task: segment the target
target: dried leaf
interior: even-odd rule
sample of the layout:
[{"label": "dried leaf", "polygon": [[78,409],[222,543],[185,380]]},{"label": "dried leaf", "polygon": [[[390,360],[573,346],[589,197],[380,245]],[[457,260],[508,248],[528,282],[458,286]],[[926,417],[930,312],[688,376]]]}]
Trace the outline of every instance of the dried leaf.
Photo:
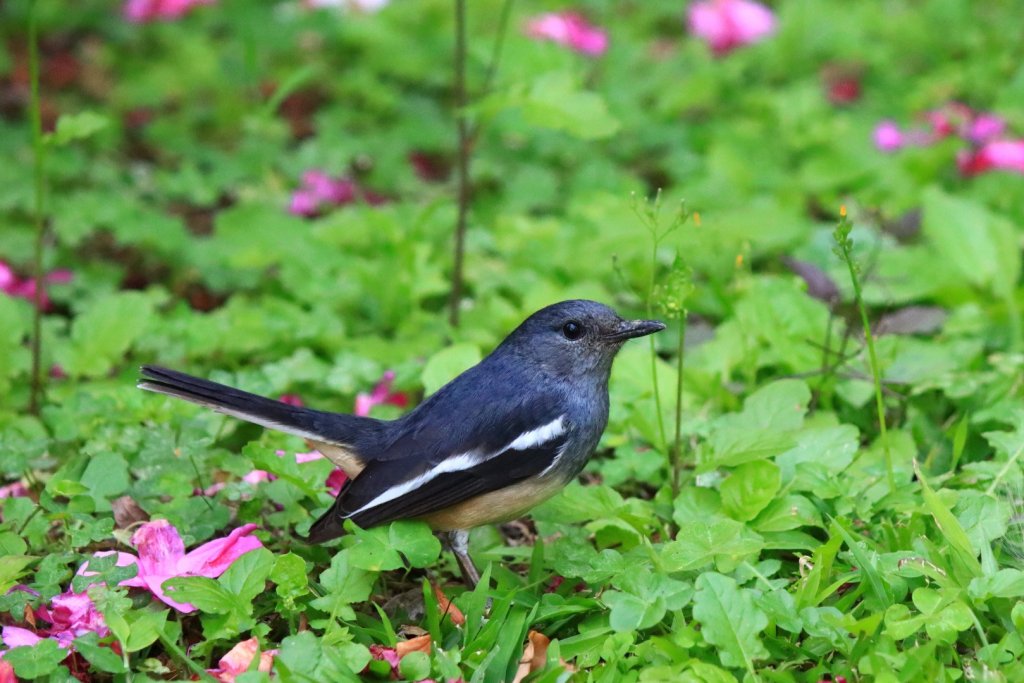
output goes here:
[{"label": "dried leaf", "polygon": [[795,259],[787,256],[782,259],[783,263],[793,272],[806,282],[808,294],[812,297],[831,304],[837,302],[840,296],[838,286],[826,272],[812,263]]},{"label": "dried leaf", "polygon": [[940,307],[930,306],[908,306],[882,316],[875,329],[876,335],[895,334],[930,334],[939,331],[948,317],[946,311]]},{"label": "dried leaf", "polygon": [[121,496],[111,502],[116,527],[120,529],[125,529],[150,520],[149,514],[145,512],[131,496]]},{"label": "dried leaf", "polygon": [[423,652],[429,655],[431,651],[431,637],[429,634],[397,643],[394,649],[400,658],[412,652],[418,651]]},{"label": "dried leaf", "polygon": [[446,596],[437,584],[432,584],[435,595],[437,599],[442,618],[446,615],[450,618],[453,624],[457,626],[461,626],[465,624],[465,617],[459,608],[452,603],[450,599]]}]

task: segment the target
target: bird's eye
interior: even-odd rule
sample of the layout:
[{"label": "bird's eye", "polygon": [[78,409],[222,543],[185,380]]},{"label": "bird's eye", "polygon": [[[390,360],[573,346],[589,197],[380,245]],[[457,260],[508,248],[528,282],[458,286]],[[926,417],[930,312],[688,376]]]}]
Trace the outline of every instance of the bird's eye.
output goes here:
[{"label": "bird's eye", "polygon": [[579,340],[584,335],[585,330],[582,324],[576,321],[568,321],[562,328],[562,333],[565,338],[571,341]]}]

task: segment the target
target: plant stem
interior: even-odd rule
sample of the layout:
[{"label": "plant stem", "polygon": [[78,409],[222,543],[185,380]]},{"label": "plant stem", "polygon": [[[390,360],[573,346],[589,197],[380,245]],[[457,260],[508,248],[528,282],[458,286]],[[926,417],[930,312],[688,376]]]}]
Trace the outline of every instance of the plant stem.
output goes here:
[{"label": "plant stem", "polygon": [[880,368],[859,280],[857,270],[851,250],[853,241],[848,238],[851,227],[846,215],[845,206],[841,211],[841,216],[835,235],[838,246],[837,252],[847,265],[855,296],[855,302],[860,315],[871,368],[875,392],[875,401],[881,439],[886,461],[887,474],[891,493],[896,491],[895,473],[887,434]]},{"label": "plant stem", "polygon": [[[656,347],[653,334],[648,336],[650,349],[652,384],[657,422],[662,449],[667,449],[668,444],[661,407],[657,370],[657,360]],[[657,253],[660,240],[655,232],[654,233],[651,256],[651,271],[647,299],[646,315],[648,319],[653,318],[653,301],[656,278],[657,260]]]},{"label": "plant stem", "polygon": [[687,318],[687,312],[684,308],[680,316],[680,327],[679,340],[677,348],[677,373],[674,441],[672,451],[672,499],[675,500],[679,493],[680,485],[680,475],[682,455],[681,449],[682,407],[684,376],[685,341]]},{"label": "plant stem", "polygon": [[497,33],[489,64],[486,73],[483,87],[480,94],[481,97],[487,94],[491,88],[499,66],[512,7],[514,0],[505,0],[500,13],[498,23]]},{"label": "plant stem", "polygon": [[457,213],[449,320],[453,328],[459,326],[459,310],[463,287],[463,268],[469,196],[469,133],[466,118],[466,47],[465,0],[455,0],[455,41],[454,74],[456,118],[458,147],[457,154]]},{"label": "plant stem", "polygon": [[42,133],[41,100],[40,102],[38,35],[36,4],[34,1],[29,8],[29,37],[30,116],[34,159],[34,212],[35,238],[33,260],[33,275],[35,279],[34,306],[31,345],[31,385],[29,411],[33,414],[38,414],[40,407],[40,395],[42,390],[41,341],[42,308],[44,283],[43,274],[43,257],[45,220],[44,215],[45,193],[45,161],[46,151]]}]

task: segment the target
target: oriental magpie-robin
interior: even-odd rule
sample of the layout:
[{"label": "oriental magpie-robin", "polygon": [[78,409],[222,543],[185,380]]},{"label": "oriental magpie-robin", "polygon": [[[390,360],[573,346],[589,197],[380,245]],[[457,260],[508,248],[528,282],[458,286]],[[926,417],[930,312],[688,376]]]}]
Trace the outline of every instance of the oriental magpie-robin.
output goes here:
[{"label": "oriental magpie-robin", "polygon": [[469,583],[475,584],[479,577],[467,553],[468,528],[514,518],[555,494],[581,471],[597,444],[608,420],[608,382],[613,358],[626,340],[660,331],[665,327],[661,322],[645,320],[626,321],[602,303],[574,299],[549,306],[531,315],[479,364],[459,375],[407,414],[391,422],[298,407],[157,366],[143,366],[140,388],[181,398],[246,421],[305,438],[350,476],[331,508],[311,526],[308,542],[324,542],[342,535],[346,518],[365,528],[400,519],[415,518],[426,520],[435,530],[449,532],[449,542]]}]

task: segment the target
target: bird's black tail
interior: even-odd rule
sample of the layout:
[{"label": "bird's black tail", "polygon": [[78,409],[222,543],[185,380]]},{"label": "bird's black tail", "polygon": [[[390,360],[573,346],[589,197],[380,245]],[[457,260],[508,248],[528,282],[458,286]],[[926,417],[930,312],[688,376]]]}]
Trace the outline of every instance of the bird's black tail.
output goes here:
[{"label": "bird's black tail", "polygon": [[162,367],[147,365],[141,368],[142,379],[138,383],[139,388],[179,398],[249,422],[318,442],[341,445],[357,453],[371,451],[381,432],[382,423],[375,419],[350,415],[330,413],[295,406]]}]

